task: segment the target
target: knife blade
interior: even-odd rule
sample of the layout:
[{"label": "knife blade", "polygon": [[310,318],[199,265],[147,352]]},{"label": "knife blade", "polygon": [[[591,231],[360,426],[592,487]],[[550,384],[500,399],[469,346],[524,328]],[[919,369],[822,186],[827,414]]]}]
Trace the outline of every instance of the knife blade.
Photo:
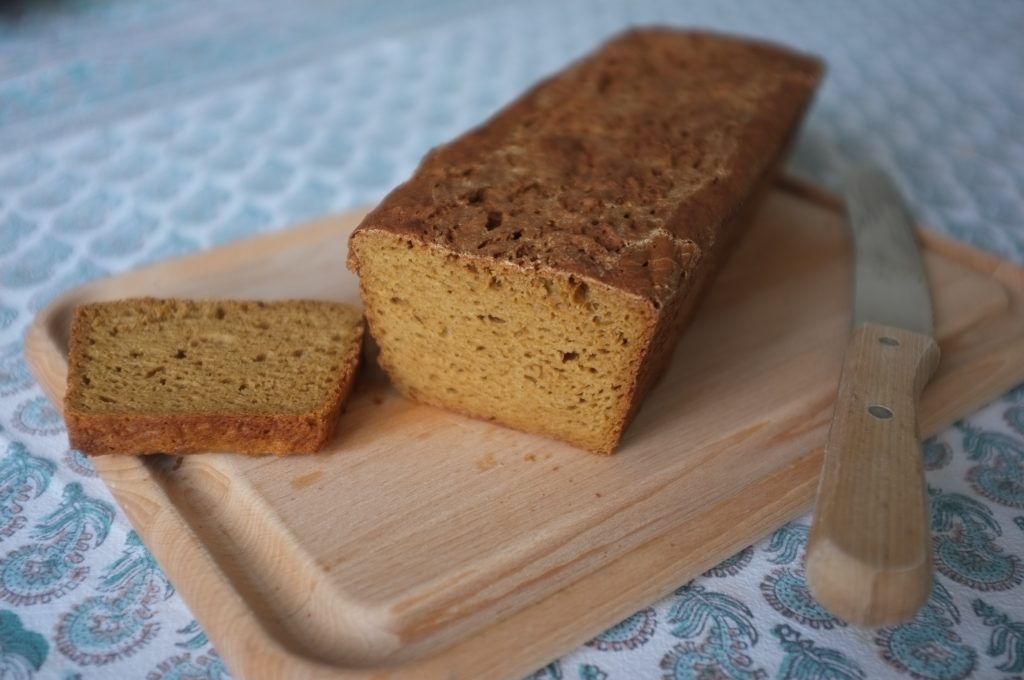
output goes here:
[{"label": "knife blade", "polygon": [[905,329],[928,336],[934,335],[930,297],[924,271],[911,220],[900,195],[887,177],[871,170],[861,170],[847,178],[845,190],[848,218],[852,228],[855,252],[855,274],[853,327],[869,322]]},{"label": "knife blade", "polygon": [[926,601],[932,586],[931,545],[917,412],[920,394],[939,363],[939,347],[934,337],[931,303],[925,273],[909,212],[888,177],[868,168],[849,175],[844,186],[854,247],[854,294],[852,319],[807,549],[806,572],[811,593],[829,612],[851,623],[868,626],[889,625],[911,619]]}]

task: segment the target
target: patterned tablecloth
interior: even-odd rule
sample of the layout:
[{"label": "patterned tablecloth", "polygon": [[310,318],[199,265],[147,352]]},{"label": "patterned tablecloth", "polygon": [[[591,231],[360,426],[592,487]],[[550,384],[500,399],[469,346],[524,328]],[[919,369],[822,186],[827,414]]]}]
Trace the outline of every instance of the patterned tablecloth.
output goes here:
[{"label": "patterned tablecloth", "polygon": [[[781,40],[827,57],[831,71],[797,145],[790,169],[821,183],[832,184],[845,159],[870,158],[893,172],[924,221],[956,237],[1024,263],[1024,3],[863,0],[859,2],[585,2],[327,2],[70,0],[0,4],[0,678],[227,678],[228,672],[179,596],[143,546],[87,460],[68,448],[62,421],[28,372],[22,353],[23,334],[34,314],[60,291],[94,278],[372,201],[406,176],[426,149],[476,123],[541,75],[559,67],[627,24],[660,22],[717,27]],[[533,677],[579,680],[708,677],[809,679],[1019,677],[1024,673],[1024,389],[1019,388],[925,443],[937,572],[933,596],[913,623],[877,630],[856,630],[829,616],[808,596],[801,561],[809,520],[794,522],[537,672]]]}]

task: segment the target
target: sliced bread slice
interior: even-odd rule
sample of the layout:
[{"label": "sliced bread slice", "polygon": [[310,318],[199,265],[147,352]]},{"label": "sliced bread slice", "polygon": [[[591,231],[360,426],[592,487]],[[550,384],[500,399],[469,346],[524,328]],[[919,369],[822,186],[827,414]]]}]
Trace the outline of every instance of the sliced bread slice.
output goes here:
[{"label": "sliced bread slice", "polygon": [[353,385],[360,358],[364,323],[359,309],[346,305],[319,301],[202,301],[143,298],[81,305],[75,312],[70,342],[68,384],[63,407],[71,446],[89,455],[116,454],[227,452],[281,455],[319,450],[333,433],[340,410]]}]

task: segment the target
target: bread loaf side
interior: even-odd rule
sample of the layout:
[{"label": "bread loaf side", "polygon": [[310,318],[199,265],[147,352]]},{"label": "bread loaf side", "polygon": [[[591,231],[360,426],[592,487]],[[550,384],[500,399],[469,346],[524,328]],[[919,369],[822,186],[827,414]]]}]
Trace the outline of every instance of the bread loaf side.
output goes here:
[{"label": "bread loaf side", "polygon": [[428,154],[412,178],[392,192],[357,228],[350,240],[349,267],[359,274],[369,327],[380,348],[380,362],[400,390],[414,399],[556,438],[599,453],[611,453],[649,388],[661,373],[703,289],[712,280],[752,212],[757,192],[774,170],[810,99],[823,70],[820,61],[776,46],[712,34],[664,29],[637,29],[614,38],[595,53],[533,88],[478,128]]}]

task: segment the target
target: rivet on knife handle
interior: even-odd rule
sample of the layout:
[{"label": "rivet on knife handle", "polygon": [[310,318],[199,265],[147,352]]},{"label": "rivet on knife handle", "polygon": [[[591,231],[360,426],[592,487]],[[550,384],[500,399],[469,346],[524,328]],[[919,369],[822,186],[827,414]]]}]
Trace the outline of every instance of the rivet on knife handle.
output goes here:
[{"label": "rivet on knife handle", "polygon": [[848,179],[846,197],[854,241],[855,271],[853,326],[847,347],[807,551],[807,581],[813,595],[830,612],[851,623],[869,626],[889,625],[911,619],[925,602],[932,588],[932,575],[927,492],[922,466],[917,412],[920,394],[939,362],[939,348],[934,339],[928,289],[911,222],[897,191],[884,176],[867,170]]}]

